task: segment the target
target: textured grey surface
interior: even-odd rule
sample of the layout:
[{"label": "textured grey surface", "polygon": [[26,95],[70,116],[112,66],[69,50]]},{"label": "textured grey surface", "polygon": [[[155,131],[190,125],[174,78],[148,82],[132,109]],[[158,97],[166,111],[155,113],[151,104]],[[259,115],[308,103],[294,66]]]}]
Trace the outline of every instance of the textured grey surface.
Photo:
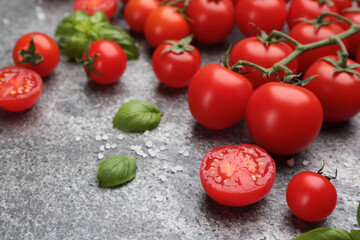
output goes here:
[{"label": "textured grey surface", "polygon": [[[316,227],[334,227],[348,230],[356,225],[355,213],[360,197],[359,163],[360,149],[360,115],[342,124],[325,124],[318,138],[308,149],[294,156],[295,166],[291,168],[285,163],[288,158],[274,156],[277,164],[277,175],[273,189],[266,198],[251,206],[238,208],[220,206],[207,197],[202,188],[199,178],[199,168],[202,158],[208,150],[221,145],[247,143],[252,143],[244,121],[228,130],[217,132],[208,130],[195,123],[187,107],[186,89],[173,90],[159,84],[151,68],[151,50],[142,36],[134,36],[141,52],[140,59],[129,62],[125,75],[117,84],[110,86],[101,86],[88,82],[81,67],[62,58],[60,64],[52,75],[44,79],[44,89],[39,101],[31,110],[16,114],[0,110],[0,239],[268,239],[289,239]],[[17,0],[0,0],[0,67],[12,65],[11,51],[16,40],[25,33],[38,30],[53,37],[56,26],[66,14],[72,11],[72,0],[43,1]],[[340,176],[333,182],[338,191],[338,204],[332,215],[322,222],[311,224],[296,219],[288,210],[285,199],[286,187],[291,178],[300,171],[318,169],[324,159],[327,163],[326,173],[333,173],[337,166]],[[122,103],[135,98],[155,103],[164,113],[159,127],[148,134],[122,132],[112,128],[112,118]],[[102,189],[97,186],[96,175],[97,166],[102,161],[98,159],[99,147],[108,143],[117,144],[116,149],[107,149],[102,153],[107,157],[118,154],[136,157],[138,165],[137,176],[132,182],[115,189]],[[203,65],[219,62],[230,43],[235,43],[243,37],[235,27],[231,36],[222,44],[214,46],[198,46],[203,58]],[[147,141],[153,142],[151,150],[167,148],[152,158],[149,154],[145,158],[130,149],[140,145],[144,152],[148,152]],[[128,29],[119,12],[113,24],[124,29]],[[108,135],[108,140],[95,141],[95,136]],[[118,139],[118,134],[123,134],[124,140]]]}]

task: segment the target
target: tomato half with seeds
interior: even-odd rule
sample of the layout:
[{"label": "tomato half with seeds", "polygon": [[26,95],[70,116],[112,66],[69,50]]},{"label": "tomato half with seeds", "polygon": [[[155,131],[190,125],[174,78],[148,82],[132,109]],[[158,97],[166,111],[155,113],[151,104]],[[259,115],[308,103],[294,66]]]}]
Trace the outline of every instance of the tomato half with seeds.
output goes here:
[{"label": "tomato half with seeds", "polygon": [[9,111],[14,112],[18,112],[26,110],[32,107],[36,102],[40,96],[42,91],[43,83],[42,79],[40,75],[34,71],[26,68],[14,66],[11,66],[0,69],[0,108]]},{"label": "tomato half with seeds", "polygon": [[200,169],[200,177],[202,185],[206,193],[215,201],[222,205],[238,207],[245,206],[255,203],[262,199],[269,193],[273,186],[276,174],[276,166],[274,160],[265,150],[258,146],[250,144],[243,144],[239,145],[231,145],[218,147],[209,151],[205,156],[202,161]]},{"label": "tomato half with seeds", "polygon": [[107,16],[110,20],[113,17],[117,9],[118,5],[118,0],[75,0],[73,4],[74,9],[75,11],[80,10],[85,11],[87,14],[92,15],[97,11],[103,11]]},{"label": "tomato half with seeds", "polygon": [[16,66],[28,68],[37,72],[43,77],[50,75],[58,65],[60,58],[60,51],[58,46],[56,42],[50,37],[45,34],[38,32],[34,32],[23,35],[16,43],[13,49],[13,60]]}]

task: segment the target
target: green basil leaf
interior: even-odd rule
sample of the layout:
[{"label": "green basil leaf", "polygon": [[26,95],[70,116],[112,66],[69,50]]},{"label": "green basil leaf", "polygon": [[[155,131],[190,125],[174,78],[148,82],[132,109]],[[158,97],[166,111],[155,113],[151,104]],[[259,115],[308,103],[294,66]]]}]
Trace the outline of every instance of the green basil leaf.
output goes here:
[{"label": "green basil leaf", "polygon": [[56,37],[64,38],[68,38],[78,33],[77,26],[79,24],[87,25],[89,21],[90,18],[89,18],[88,14],[82,11],[75,11],[75,12],[71,14],[62,20],[62,21],[57,27],[55,34]]},{"label": "green basil leaf", "polygon": [[105,23],[109,23],[109,20],[105,13],[101,11],[98,11],[96,12],[91,16],[90,17],[91,24],[92,23],[94,24],[103,22]]},{"label": "green basil leaf", "polygon": [[360,230],[358,230],[352,229],[351,232],[352,240],[360,240]]},{"label": "green basil leaf", "polygon": [[82,59],[83,54],[88,45],[92,42],[91,41],[86,35],[78,34],[76,35],[74,35],[71,37],[69,39],[66,43],[64,51],[65,55],[70,58],[81,59]]},{"label": "green basil leaf", "polygon": [[131,158],[123,155],[116,155],[108,158],[104,161],[98,166],[97,174],[97,178],[100,187],[113,187],[127,182],[135,178],[137,165],[135,158]]},{"label": "green basil leaf", "polygon": [[325,228],[319,228],[312,230],[301,235],[293,239],[294,240],[330,240],[328,239],[335,240],[352,240],[351,234],[347,232],[347,231],[339,229]]},{"label": "green basil leaf", "polygon": [[151,130],[157,127],[161,119],[162,114],[158,108],[158,107],[148,102],[140,100],[130,100],[121,106],[115,116],[113,120],[113,127],[123,130],[134,131],[138,132],[142,131]]},{"label": "green basil leaf", "polygon": [[357,215],[358,227],[360,227],[360,202],[357,210]]},{"label": "green basil leaf", "polygon": [[109,25],[100,24],[100,25],[96,24],[94,27],[97,31],[99,35],[97,40],[101,39],[105,39],[110,40],[115,42],[122,47],[127,56],[127,59],[130,60],[137,59],[139,55],[139,52],[134,40],[131,37],[128,33],[122,30]]}]

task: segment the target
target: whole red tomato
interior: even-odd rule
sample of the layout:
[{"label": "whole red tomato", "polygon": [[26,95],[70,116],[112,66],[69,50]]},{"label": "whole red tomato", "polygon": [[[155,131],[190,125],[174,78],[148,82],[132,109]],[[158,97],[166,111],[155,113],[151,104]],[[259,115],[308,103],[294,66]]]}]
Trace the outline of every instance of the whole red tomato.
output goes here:
[{"label": "whole red tomato", "polygon": [[[251,62],[259,65],[266,68],[269,68],[289,55],[293,50],[288,44],[283,42],[273,43],[262,42],[258,38],[254,37],[250,37],[242,40],[237,43],[232,50],[229,57],[229,65],[231,66],[239,60],[243,60]],[[248,66],[244,66],[244,69],[241,69],[241,71],[248,72],[243,75],[249,79],[255,89],[262,84],[270,81],[275,82],[276,80],[275,76],[271,76],[266,78],[262,76],[262,73]],[[298,64],[297,58],[287,66],[290,69],[296,71]],[[279,76],[280,78],[284,76],[284,72],[279,72]]]},{"label": "whole red tomato", "polygon": [[301,18],[312,19],[318,16],[323,12],[333,12],[338,13],[338,9],[337,9],[336,5],[332,5],[328,2],[322,2],[318,0],[293,0],[290,4],[288,11],[287,17],[287,21],[289,28],[290,29],[291,29],[298,23],[297,19]]},{"label": "whole red tomato", "polygon": [[23,67],[12,66],[0,69],[0,108],[9,111],[14,112],[18,112],[26,110],[32,107],[40,97],[42,91],[43,83],[42,79],[40,75],[34,71]]},{"label": "whole red tomato", "polygon": [[239,122],[244,116],[247,103],[252,91],[251,83],[245,77],[230,70],[218,64],[209,64],[199,69],[193,77],[190,83],[188,91],[188,102],[191,113],[197,122],[206,127],[215,130],[220,130],[228,128]]},{"label": "whole red tomato", "polygon": [[92,15],[97,11],[103,11],[107,16],[110,20],[112,18],[116,11],[118,6],[118,0],[75,0],[73,4],[73,7],[75,11],[80,10],[85,11],[87,14]]},{"label": "whole red tomato", "polygon": [[191,28],[194,34],[194,38],[199,42],[207,44],[211,44],[218,43],[222,41],[230,34],[233,29],[235,21],[235,15],[233,3],[229,0],[221,0],[217,1],[209,0],[191,0],[187,8],[185,13],[190,19]]},{"label": "whole red tomato", "polygon": [[146,39],[152,47],[156,47],[160,45],[163,41],[168,40],[176,39],[177,40],[184,38],[189,35],[191,31],[190,26],[186,19],[173,7],[169,6],[160,6],[153,11],[148,17],[145,22],[145,26],[144,31]]},{"label": "whole red tomato", "polygon": [[302,87],[280,82],[269,82],[257,88],[251,96],[247,105],[245,117],[247,126],[251,136],[255,143],[261,146],[269,152],[280,155],[289,155],[297,153],[309,146],[318,135],[322,126],[323,118],[323,112],[321,104],[317,97],[310,91]]},{"label": "whole red tomato", "polygon": [[60,52],[59,48],[57,44],[53,39],[46,35],[38,32],[34,32],[23,35],[16,43],[13,49],[13,60],[16,66],[19,66],[31,69],[35,71],[43,77],[47,76],[52,73],[57,66],[59,62],[60,58]]},{"label": "whole red tomato", "polygon": [[[324,59],[317,59],[309,68],[304,76],[304,78],[316,75],[316,77],[308,83],[305,87],[314,93],[319,99],[322,105],[324,112],[324,120],[330,122],[338,122],[348,120],[360,111],[360,79],[355,74],[347,72],[333,72],[335,66]],[[338,57],[334,56],[328,56],[326,57],[338,62]],[[347,65],[355,64],[357,63],[349,59],[348,58]],[[352,69],[360,75],[360,67]]]},{"label": "whole red tomato", "polygon": [[242,145],[230,146],[232,145],[218,147],[209,151],[205,156],[202,161],[200,169],[200,176],[202,185],[205,191],[212,199],[220,204],[237,207],[250,205],[264,198],[270,191],[274,183],[276,172],[276,168],[275,163],[271,156],[262,148],[251,144],[240,144]]},{"label": "whole red tomato", "polygon": [[124,17],[126,21],[132,30],[137,33],[143,34],[144,32],[145,21],[152,11],[156,9],[159,5],[157,1],[155,0],[132,0],[125,6],[124,11]]},{"label": "whole red tomato", "polygon": [[117,81],[122,76],[125,71],[127,64],[127,57],[125,53],[121,47],[116,43],[112,41],[108,40],[99,40],[90,44],[88,49],[84,51],[83,57],[83,61],[84,69],[90,79],[99,84],[111,84]]},{"label": "whole red tomato", "polygon": [[284,0],[242,0],[237,3],[235,10],[236,21],[239,28],[242,33],[246,36],[256,36],[255,27],[251,23],[255,24],[259,28],[269,34],[273,30],[282,30],[283,27],[286,21],[286,5]]},{"label": "whole red tomato", "polygon": [[[312,24],[304,22],[300,22],[292,28],[289,34],[292,38],[303,44],[307,44],[326,39],[330,37],[340,33],[345,30],[338,24],[334,23],[317,28]],[[319,58],[329,55],[335,55],[340,48],[336,43],[335,45],[331,45],[322,47],[306,52],[302,54],[298,57],[299,72],[305,73],[309,66],[315,61]],[[343,41],[346,46],[348,46],[348,40],[346,39]]]},{"label": "whole red tomato", "polygon": [[337,198],[337,192],[334,186],[327,178],[322,175],[318,173],[308,171],[304,171],[294,176],[288,185],[286,193],[286,198],[288,206],[293,214],[299,218],[305,221],[310,222],[317,222],[322,220],[329,216],[332,213],[336,206]]},{"label": "whole red tomato", "polygon": [[193,46],[189,44],[185,44],[181,43],[185,40],[180,41],[180,45],[178,40],[173,40],[175,41],[165,42],[155,49],[152,58],[152,64],[154,72],[159,80],[161,82],[167,86],[174,88],[179,88],[187,86],[196,72],[201,66],[201,56],[198,50]]},{"label": "whole red tomato", "polygon": [[[348,38],[349,44],[348,49],[349,55],[355,58],[358,50],[360,46],[360,33],[356,33]],[[360,12],[358,11],[347,11],[342,14],[342,15],[347,18],[349,19],[356,24],[360,24]],[[344,29],[348,29],[350,25],[344,22],[339,22]]]}]

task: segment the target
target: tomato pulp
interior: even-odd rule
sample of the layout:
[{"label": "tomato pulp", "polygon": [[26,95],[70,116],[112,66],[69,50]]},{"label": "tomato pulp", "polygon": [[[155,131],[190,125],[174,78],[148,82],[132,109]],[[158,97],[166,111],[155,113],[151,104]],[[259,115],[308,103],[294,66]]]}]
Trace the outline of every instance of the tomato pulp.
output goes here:
[{"label": "tomato pulp", "polygon": [[215,201],[221,204],[229,206],[246,206],[254,203],[265,197],[270,191],[273,185],[275,179],[276,171],[275,163],[271,156],[262,148],[251,144],[242,144],[234,146],[230,145],[226,146],[222,146],[211,150],[207,153],[202,161],[200,169],[200,176],[202,185],[206,193]]}]

